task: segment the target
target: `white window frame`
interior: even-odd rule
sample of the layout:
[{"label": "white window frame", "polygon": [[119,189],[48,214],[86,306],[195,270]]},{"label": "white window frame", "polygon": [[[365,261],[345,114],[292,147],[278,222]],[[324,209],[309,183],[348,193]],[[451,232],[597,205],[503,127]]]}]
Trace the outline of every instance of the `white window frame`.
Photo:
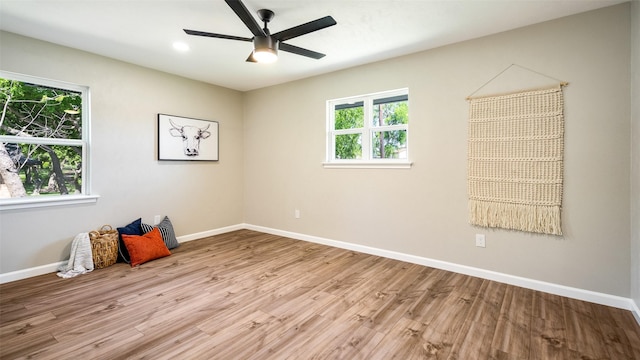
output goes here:
[{"label": "white window frame", "polygon": [[[405,124],[385,126],[372,126],[373,110],[373,104],[375,100],[397,96],[409,96],[409,88],[403,88],[394,90],[375,93],[328,100],[326,103],[326,112],[327,116],[326,127],[326,161],[322,164],[326,168],[410,168],[412,164],[409,155],[409,124]],[[405,130],[407,134],[406,151],[407,155],[407,159],[378,159],[372,158],[372,150],[374,133],[388,131]],[[364,127],[362,128],[335,130],[335,106],[341,104],[363,102],[364,110]],[[347,134],[361,134],[362,138],[362,159],[335,159],[335,140],[337,135],[344,135]]]},{"label": "white window frame", "polygon": [[40,196],[29,196],[18,198],[12,198],[0,199],[0,211],[8,210],[78,204],[95,203],[100,196],[91,193],[90,168],[90,91],[88,86],[78,85],[61,81],[43,78],[0,70],[0,77],[6,79],[14,80],[67,90],[78,92],[82,93],[82,139],[38,138],[32,138],[4,135],[0,135],[0,142],[26,143],[39,144],[71,146],[80,146],[82,149],[82,187],[81,194]]}]

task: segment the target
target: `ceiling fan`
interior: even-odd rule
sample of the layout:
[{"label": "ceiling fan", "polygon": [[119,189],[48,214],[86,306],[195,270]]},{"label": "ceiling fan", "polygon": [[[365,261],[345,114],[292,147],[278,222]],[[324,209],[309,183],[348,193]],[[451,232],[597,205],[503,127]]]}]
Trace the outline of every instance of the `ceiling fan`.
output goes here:
[{"label": "ceiling fan", "polygon": [[319,59],[325,56],[324,54],[288,44],[282,42],[290,39],[332,26],[337,24],[335,20],[330,16],[326,16],[273,34],[268,30],[267,25],[273,18],[275,14],[272,10],[264,9],[258,10],[258,15],[264,24],[264,28],[261,28],[242,2],[239,0],[224,0],[255,36],[250,38],[206,32],[194,30],[184,29],[185,33],[192,35],[225,39],[253,42],[255,48],[246,60],[248,62],[262,62],[266,63],[276,61],[278,49],[287,52],[315,59]]}]

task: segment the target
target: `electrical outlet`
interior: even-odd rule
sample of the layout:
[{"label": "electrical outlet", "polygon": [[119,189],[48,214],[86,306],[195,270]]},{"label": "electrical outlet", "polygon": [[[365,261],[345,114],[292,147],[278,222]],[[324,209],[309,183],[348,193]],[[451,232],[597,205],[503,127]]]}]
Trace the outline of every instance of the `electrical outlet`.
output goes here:
[{"label": "electrical outlet", "polygon": [[294,215],[296,219],[300,218],[300,211],[299,209],[295,209],[294,214]]},{"label": "electrical outlet", "polygon": [[483,234],[476,234],[475,237],[476,246],[478,247],[482,247],[482,248],[486,247],[485,239],[485,235]]},{"label": "electrical outlet", "polygon": [[154,225],[156,225],[160,223],[160,220],[161,216],[159,215],[155,215],[154,218]]}]

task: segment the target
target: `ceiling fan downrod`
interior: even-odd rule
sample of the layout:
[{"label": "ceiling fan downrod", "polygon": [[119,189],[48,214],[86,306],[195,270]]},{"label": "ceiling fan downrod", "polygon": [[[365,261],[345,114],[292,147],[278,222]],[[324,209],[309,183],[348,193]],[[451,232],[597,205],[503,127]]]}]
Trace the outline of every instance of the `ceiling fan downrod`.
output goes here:
[{"label": "ceiling fan downrod", "polygon": [[275,16],[274,12],[268,9],[261,9],[257,11],[259,17],[263,22],[264,26],[264,30],[268,35],[267,25],[274,17]]}]

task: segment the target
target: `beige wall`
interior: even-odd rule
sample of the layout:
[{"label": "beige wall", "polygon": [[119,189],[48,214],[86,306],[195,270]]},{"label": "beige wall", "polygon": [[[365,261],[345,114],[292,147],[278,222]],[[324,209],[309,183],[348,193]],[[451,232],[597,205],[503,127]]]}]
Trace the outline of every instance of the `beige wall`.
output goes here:
[{"label": "beige wall", "polygon": [[632,30],[631,32],[632,54],[631,66],[632,76],[631,80],[632,92],[632,171],[631,184],[632,186],[631,207],[631,297],[635,301],[636,306],[640,308],[640,1],[634,0],[631,5]]},{"label": "beige wall", "polygon": [[[244,100],[245,202],[245,219],[247,223],[430,258],[625,297],[630,297],[630,80],[630,16],[628,3],[403,57],[246,93]],[[565,91],[565,187],[563,203],[563,237],[471,227],[468,223],[466,185],[467,96],[512,63],[570,82]],[[325,100],[392,89],[408,87],[410,92],[410,156],[415,165],[409,170],[327,169],[322,168],[325,151]],[[487,248],[474,247],[474,233],[486,233]],[[528,75],[519,81],[506,81],[523,88],[533,84]],[[294,219],[294,208],[301,209],[301,219]]]},{"label": "beige wall", "polygon": [[[68,258],[71,239],[78,233],[105,225],[122,226],[139,217],[150,223],[156,214],[169,215],[179,236],[242,223],[243,219],[242,203],[243,173],[242,93],[178,77],[59,46],[7,33],[0,33],[0,69],[90,86],[91,91],[92,181],[93,192],[100,195],[98,204],[0,212],[0,274],[57,262]],[[161,162],[156,161],[157,113],[164,113],[220,121],[220,159],[219,163]]]}]

